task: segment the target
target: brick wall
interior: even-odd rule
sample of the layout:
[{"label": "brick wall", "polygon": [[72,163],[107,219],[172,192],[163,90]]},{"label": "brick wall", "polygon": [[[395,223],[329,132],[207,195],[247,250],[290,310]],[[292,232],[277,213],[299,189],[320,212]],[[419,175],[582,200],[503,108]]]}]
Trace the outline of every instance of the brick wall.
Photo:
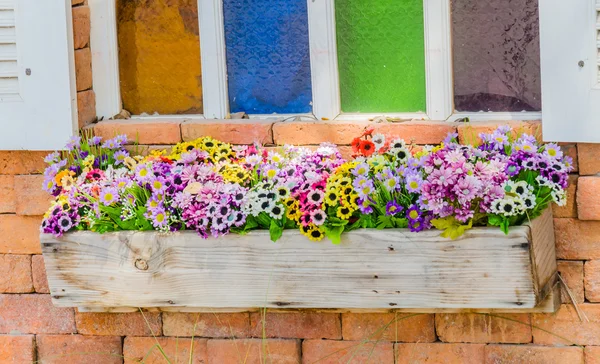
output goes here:
[{"label": "brick wall", "polygon": [[[309,312],[279,313],[267,312],[263,331],[263,316],[259,313],[209,314],[156,313],[96,314],[52,307],[38,237],[38,226],[50,198],[40,190],[44,152],[16,151],[0,152],[0,363],[25,363],[37,360],[43,363],[132,363],[145,357],[155,344],[153,334],[173,361],[187,362],[193,341],[193,363],[261,363],[268,357],[272,363],[336,363],[340,362],[405,363],[425,362],[432,363],[585,363],[600,363],[600,194],[596,193],[600,178],[600,144],[563,145],[563,149],[576,161],[567,206],[554,209],[559,269],[589,322],[580,322],[576,312],[563,293],[563,305],[557,314],[501,314],[497,316],[474,314],[346,314]],[[336,142],[347,156],[350,152],[349,143],[367,124],[359,122],[287,123],[235,121],[203,121],[103,122],[94,126],[97,134],[108,136],[124,132],[139,140],[142,152],[165,148],[180,141],[207,135],[232,143],[250,143],[257,141],[272,145],[292,144],[315,145],[324,141]],[[89,58],[89,10],[82,0],[74,0],[75,36],[80,125],[85,125],[94,119],[94,95],[91,89],[91,72]],[[496,123],[483,123],[470,127],[460,124],[424,122],[410,122],[398,124],[376,124],[381,132],[401,136],[418,144],[439,143],[448,132],[458,130],[463,141],[480,131],[492,129]],[[534,134],[539,133],[539,123],[512,122],[513,127]],[[145,363],[163,362],[155,348]]]}]

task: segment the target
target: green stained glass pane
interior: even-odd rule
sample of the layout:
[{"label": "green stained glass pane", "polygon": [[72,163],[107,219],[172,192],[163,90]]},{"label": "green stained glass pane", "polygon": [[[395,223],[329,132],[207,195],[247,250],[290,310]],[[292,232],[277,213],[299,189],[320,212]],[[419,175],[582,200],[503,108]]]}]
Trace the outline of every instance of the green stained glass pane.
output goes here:
[{"label": "green stained glass pane", "polygon": [[336,23],[342,111],[347,113],[360,112],[366,113],[389,112],[410,112],[425,111],[426,102],[423,0],[336,0]]}]

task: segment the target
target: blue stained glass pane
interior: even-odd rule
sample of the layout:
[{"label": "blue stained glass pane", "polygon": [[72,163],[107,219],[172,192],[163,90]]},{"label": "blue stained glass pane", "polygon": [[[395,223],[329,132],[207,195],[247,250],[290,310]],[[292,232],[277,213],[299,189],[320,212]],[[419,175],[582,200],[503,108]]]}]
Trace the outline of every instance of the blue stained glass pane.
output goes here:
[{"label": "blue stained glass pane", "polygon": [[224,0],[224,17],[228,76],[229,98],[231,112],[245,112],[249,114],[292,113],[308,113],[312,111],[312,97],[308,33],[307,0]]}]

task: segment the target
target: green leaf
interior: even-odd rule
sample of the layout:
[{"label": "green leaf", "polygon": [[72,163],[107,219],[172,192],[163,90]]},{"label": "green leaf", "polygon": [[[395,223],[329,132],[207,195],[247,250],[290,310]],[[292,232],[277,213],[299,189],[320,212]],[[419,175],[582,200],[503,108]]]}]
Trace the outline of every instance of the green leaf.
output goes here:
[{"label": "green leaf", "polygon": [[394,227],[392,222],[392,218],[389,216],[381,215],[383,216],[379,216],[377,220],[377,229],[381,229],[392,228]]},{"label": "green leaf", "polygon": [[278,221],[273,219],[270,224],[269,230],[270,234],[270,237],[273,242],[275,242],[282,236],[283,232],[283,227],[279,225]]},{"label": "green leaf", "polygon": [[324,231],[326,236],[330,239],[333,244],[338,245],[341,243],[341,236],[344,231],[345,227],[343,225],[327,226],[324,225],[323,228]]},{"label": "green leaf", "polygon": [[472,220],[469,220],[469,222],[466,226],[462,224],[453,217],[449,216],[444,218],[436,219],[432,220],[432,224],[438,229],[443,231],[441,235],[443,237],[449,238],[453,240],[459,237],[464,234],[464,232],[472,227]]},{"label": "green leaf", "polygon": [[488,216],[488,224],[494,226],[500,226],[503,220],[504,219],[500,216],[496,214],[491,214],[489,215]]}]

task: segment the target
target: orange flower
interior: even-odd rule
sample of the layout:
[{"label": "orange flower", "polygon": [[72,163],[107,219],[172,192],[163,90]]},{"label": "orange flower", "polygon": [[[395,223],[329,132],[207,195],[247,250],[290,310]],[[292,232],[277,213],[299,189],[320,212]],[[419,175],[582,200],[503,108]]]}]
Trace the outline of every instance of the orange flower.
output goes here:
[{"label": "orange flower", "polygon": [[70,176],[68,175],[73,176],[75,173],[72,171],[68,170],[64,170],[60,172],[55,176],[55,181],[57,185],[57,186],[62,187],[62,181],[63,177]]}]

